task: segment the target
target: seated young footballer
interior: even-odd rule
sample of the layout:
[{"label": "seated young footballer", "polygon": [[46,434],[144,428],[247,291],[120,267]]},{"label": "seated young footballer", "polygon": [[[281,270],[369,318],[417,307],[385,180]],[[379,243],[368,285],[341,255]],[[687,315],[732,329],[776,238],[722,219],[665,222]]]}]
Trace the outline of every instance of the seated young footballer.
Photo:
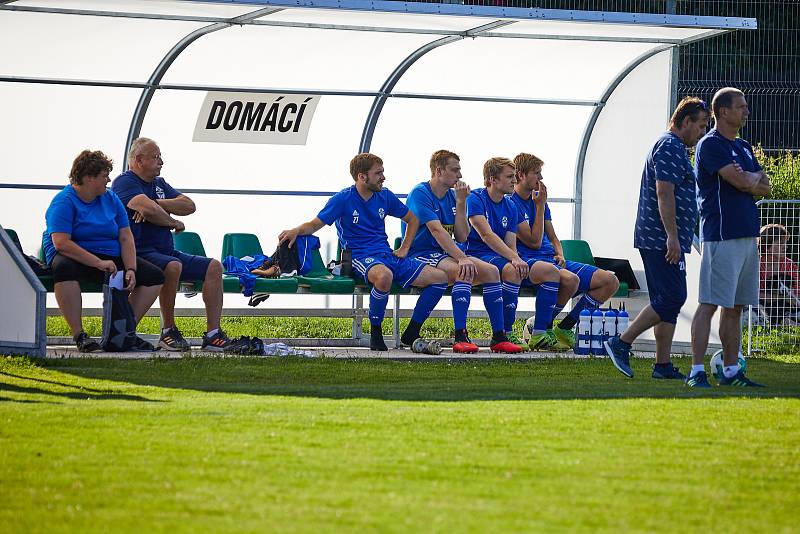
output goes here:
[{"label": "seated young footballer", "polygon": [[503,302],[499,271],[495,266],[465,254],[457,244],[466,241],[469,230],[466,214],[466,199],[470,192],[470,187],[461,181],[462,176],[459,155],[446,150],[438,150],[430,158],[431,180],[416,185],[408,196],[407,205],[420,222],[420,227],[412,244],[409,256],[445,272],[453,285],[451,294],[455,332],[453,353],[476,353],[479,347],[472,343],[467,333],[466,322],[471,296],[472,284],[483,285],[483,301],[490,318],[493,334],[492,350],[498,352],[520,352],[520,348],[507,340],[503,326]]},{"label": "seated young footballer", "polygon": [[513,162],[507,158],[495,157],[485,162],[483,170],[485,188],[476,189],[467,197],[467,217],[472,227],[468,235],[465,252],[497,267],[501,275],[504,312],[504,331],[509,340],[524,350],[523,343],[513,332],[520,285],[526,279],[539,287],[536,300],[536,317],[538,332],[529,342],[529,346],[536,350],[557,350],[558,343],[552,333],[543,328],[551,319],[559,287],[559,271],[546,262],[527,262],[518,255],[516,240],[518,227],[528,225],[514,203],[507,195],[513,194],[516,177]]},{"label": "seated young footballer", "polygon": [[[401,342],[411,347],[419,337],[421,326],[447,289],[447,275],[442,271],[407,256],[419,225],[417,218],[391,191],[383,188],[384,170],[382,158],[369,153],[360,153],[350,161],[350,172],[355,184],[334,195],[314,219],[279,234],[279,242],[288,242],[291,247],[298,235],[311,235],[326,225],[335,224],[342,249],[351,250],[354,273],[372,285],[369,304],[369,318],[371,326],[370,350],[388,351],[381,330],[381,326],[393,281],[404,288],[412,286],[424,288],[417,301],[410,323],[401,336]],[[388,215],[402,219],[408,226],[400,248],[394,251],[389,247],[384,218]]]},{"label": "seated young footballer", "polygon": [[[547,201],[547,190],[541,173],[544,162],[539,158],[531,154],[521,153],[513,159],[517,174],[517,181],[512,199],[528,224],[521,225],[518,234],[518,250],[523,259],[546,262],[556,267],[560,274],[560,287],[555,305],[547,326],[563,348],[574,349],[576,339],[574,329],[581,311],[586,308],[597,308],[617,291],[620,283],[613,272],[600,269],[591,265],[565,260],[561,244],[554,230],[551,215]],[[553,327],[553,321],[571,297],[583,292],[583,296],[571,311],[557,326]]]}]

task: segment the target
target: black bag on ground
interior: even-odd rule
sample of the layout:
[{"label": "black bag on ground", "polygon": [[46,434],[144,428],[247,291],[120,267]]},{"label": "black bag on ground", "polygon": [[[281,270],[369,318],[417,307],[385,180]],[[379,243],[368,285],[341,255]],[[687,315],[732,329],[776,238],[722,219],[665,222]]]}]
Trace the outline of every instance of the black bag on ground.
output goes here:
[{"label": "black bag on ground", "polygon": [[109,284],[110,275],[107,274],[103,287],[103,324],[101,345],[104,351],[111,352],[124,352],[135,348],[137,341],[135,316],[128,300],[129,295],[128,291],[112,288]]}]

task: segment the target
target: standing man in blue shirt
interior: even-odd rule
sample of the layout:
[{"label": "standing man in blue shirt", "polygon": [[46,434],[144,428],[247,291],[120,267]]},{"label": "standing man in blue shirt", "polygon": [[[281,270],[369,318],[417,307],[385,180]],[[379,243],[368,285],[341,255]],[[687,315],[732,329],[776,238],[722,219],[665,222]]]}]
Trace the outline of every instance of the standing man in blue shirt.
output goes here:
[{"label": "standing man in blue shirt", "polygon": [[[765,196],[771,191],[769,178],[758,163],[748,142],[737,136],[748,119],[749,109],[744,94],[738,89],[728,87],[718,90],[711,103],[716,126],[698,143],[695,159],[699,208],[701,220],[702,256],[699,289],[699,304],[692,323],[692,341],[693,363],[691,377],[697,377],[700,372],[705,375],[704,360],[709,338],[711,320],[718,307],[722,307],[719,334],[723,348],[724,375],[718,384],[728,386],[763,387],[747,378],[737,362],[741,343],[741,315],[743,307],[748,305],[759,306],[759,258],[757,246],[760,224],[760,217],[753,196]],[[689,386],[708,386],[707,380],[693,380],[686,380]]]},{"label": "standing man in blue shirt", "polygon": [[502,289],[497,267],[473,257],[467,256],[457,244],[466,241],[469,229],[466,213],[466,200],[471,188],[461,181],[462,176],[459,155],[446,150],[439,150],[432,155],[430,161],[431,177],[429,181],[418,184],[410,191],[406,204],[420,222],[420,227],[412,244],[409,256],[446,272],[453,286],[451,294],[455,332],[453,353],[476,353],[479,347],[472,343],[468,335],[466,324],[473,283],[483,286],[483,301],[489,316],[495,342],[489,347],[496,352],[520,352],[519,347],[509,342],[504,334]]},{"label": "standing man in blue shirt", "polygon": [[[521,257],[529,262],[543,262],[558,270],[559,288],[550,318],[543,318],[540,328],[548,329],[559,342],[559,349],[572,351],[576,342],[574,328],[578,321],[580,312],[585,308],[593,309],[598,307],[615,293],[619,287],[619,282],[614,273],[586,264],[565,259],[561,243],[555,232],[549,207],[547,203],[547,191],[542,174],[543,160],[531,154],[520,153],[514,159],[517,175],[517,181],[512,199],[524,217],[526,224],[520,226],[517,233],[518,249]],[[553,321],[569,300],[577,294],[584,294],[579,301],[558,325],[553,326]]]},{"label": "standing man in blue shirt", "polygon": [[[282,231],[279,236],[279,242],[288,242],[291,247],[298,235],[311,235],[326,225],[335,224],[342,249],[352,251],[353,271],[373,286],[370,294],[369,313],[371,328],[370,349],[380,351],[388,350],[380,330],[393,281],[404,288],[412,286],[424,288],[417,301],[410,323],[401,336],[401,343],[411,346],[420,337],[420,328],[447,289],[447,275],[442,271],[407,256],[419,225],[417,218],[391,191],[382,187],[385,180],[382,158],[369,153],[360,153],[350,161],[350,172],[355,184],[332,196],[317,217],[292,229]],[[385,229],[385,219],[387,215],[402,219],[408,226],[400,248],[391,251]]]},{"label": "standing man in blue shirt", "polygon": [[[605,349],[616,368],[626,376],[634,377],[630,364],[630,351],[633,341],[647,329],[654,327],[656,343],[656,361],[651,377],[659,379],[682,379],[686,378],[670,361],[671,347],[678,315],[687,297],[685,255],[690,253],[697,219],[696,182],[687,149],[693,147],[706,132],[710,116],[706,103],[696,97],[686,97],[679,103],[670,120],[668,131],[660,136],[648,155],[642,175],[637,216],[634,234],[634,247],[638,249],[642,258],[651,303],[643,309],[623,333],[605,342]],[[700,379],[694,376],[693,382]]]},{"label": "standing man in blue shirt", "polygon": [[222,266],[219,260],[188,254],[175,250],[171,230],[181,232],[186,228],[181,221],[174,219],[172,215],[183,216],[195,213],[195,204],[190,198],[173,188],[159,175],[163,164],[159,147],[152,139],[138,138],[132,142],[128,157],[129,170],[117,177],[112,184],[112,188],[127,208],[139,255],[164,270],[165,279],[159,297],[162,320],[162,331],[159,342],[161,348],[171,351],[188,351],[190,347],[175,324],[174,311],[176,293],[179,281],[203,281],[203,298],[206,310],[207,330],[202,339],[202,349],[220,353],[230,346],[231,341],[220,328],[220,320],[223,302],[222,279]]},{"label": "standing man in blue shirt", "polygon": [[520,257],[517,247],[517,231],[527,226],[525,219],[509,196],[513,192],[516,181],[515,167],[512,161],[503,157],[494,157],[485,162],[483,170],[485,188],[476,189],[467,197],[467,217],[472,227],[468,236],[465,250],[468,255],[477,257],[497,267],[501,275],[504,312],[504,329],[509,341],[523,348],[523,342],[513,332],[520,285],[525,279],[538,286],[534,330],[528,344],[531,349],[544,351],[563,350],[551,331],[545,325],[551,322],[553,310],[559,288],[559,273],[556,267],[545,262],[527,261]]}]

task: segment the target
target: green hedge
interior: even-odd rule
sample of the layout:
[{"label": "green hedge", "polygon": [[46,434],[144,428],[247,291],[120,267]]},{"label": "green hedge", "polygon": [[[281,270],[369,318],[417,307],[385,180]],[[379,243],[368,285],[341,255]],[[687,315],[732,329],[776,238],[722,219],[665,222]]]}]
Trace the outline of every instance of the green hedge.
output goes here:
[{"label": "green hedge", "polygon": [[764,151],[761,146],[757,146],[754,150],[757,159],[765,171],[770,176],[772,188],[769,199],[792,200],[800,199],[800,154],[794,154],[789,151],[769,154]]}]

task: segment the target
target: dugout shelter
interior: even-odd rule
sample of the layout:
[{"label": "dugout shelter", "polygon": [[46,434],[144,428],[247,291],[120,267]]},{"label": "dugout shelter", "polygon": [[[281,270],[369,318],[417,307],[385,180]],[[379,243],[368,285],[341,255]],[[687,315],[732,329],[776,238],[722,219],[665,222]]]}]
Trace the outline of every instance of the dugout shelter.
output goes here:
[{"label": "dugout shelter", "polygon": [[[640,172],[647,150],[666,126],[676,93],[677,47],[726,32],[756,29],[755,19],[588,11],[511,8],[410,2],[333,0],[71,0],[0,1],[0,98],[2,162],[0,224],[16,229],[26,249],[37,248],[49,199],[64,186],[72,159],[83,148],[102,149],[115,160],[115,172],[124,170],[126,149],[140,134],[159,141],[165,161],[163,174],[173,186],[193,196],[199,208],[186,227],[199,233],[211,255],[220,248],[223,234],[235,231],[257,233],[270,249],[279,231],[313,217],[331,194],[351,184],[347,166],[354,153],[371,150],[385,160],[388,189],[402,195],[429,176],[428,159],[433,150],[445,147],[461,155],[465,179],[473,187],[482,187],[481,164],[490,156],[532,152],[546,161],[544,172],[558,235],[588,240],[598,256],[630,257],[636,269],[641,265],[631,246]],[[690,287],[696,286],[697,255],[689,265]],[[324,244],[336,238],[330,227],[321,233]],[[16,265],[8,254],[2,273]],[[387,231],[399,236],[399,222]],[[3,285],[16,283],[3,273]]]}]

